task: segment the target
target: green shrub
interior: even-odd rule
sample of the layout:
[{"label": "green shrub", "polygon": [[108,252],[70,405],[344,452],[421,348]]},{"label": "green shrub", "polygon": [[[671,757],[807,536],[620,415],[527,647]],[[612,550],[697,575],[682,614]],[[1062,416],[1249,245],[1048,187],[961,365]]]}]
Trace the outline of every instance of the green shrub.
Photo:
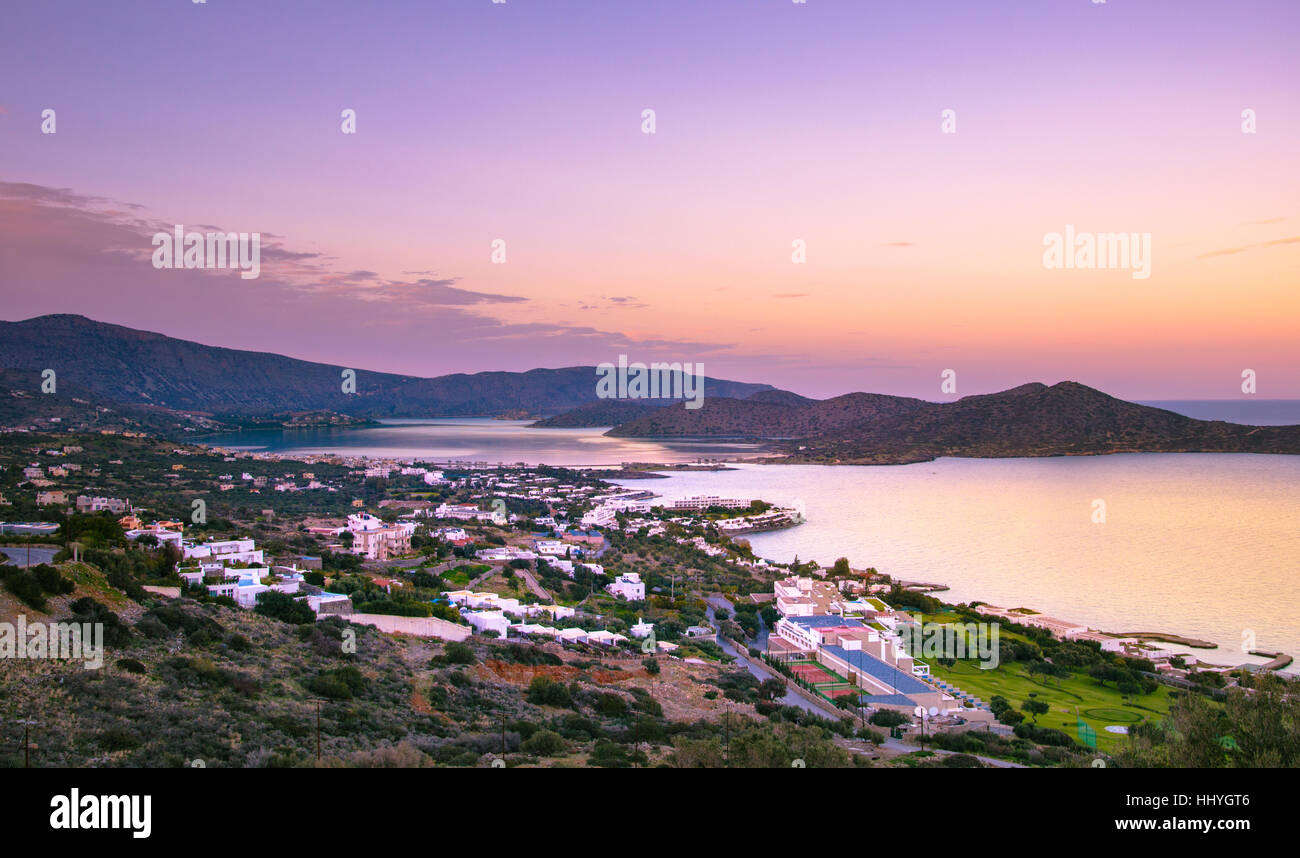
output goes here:
[{"label": "green shrub", "polygon": [[526,698],[529,703],[540,706],[569,707],[573,705],[572,698],[567,687],[545,676],[535,676],[531,682],[526,694]]},{"label": "green shrub", "polygon": [[868,718],[868,722],[874,725],[887,728],[898,726],[909,723],[910,719],[902,713],[894,710],[884,709],[875,712]]},{"label": "green shrub", "polygon": [[566,748],[566,744],[563,738],[557,733],[550,730],[543,729],[537,731],[529,738],[522,743],[521,748],[524,752],[541,756],[555,756],[564,752]]}]

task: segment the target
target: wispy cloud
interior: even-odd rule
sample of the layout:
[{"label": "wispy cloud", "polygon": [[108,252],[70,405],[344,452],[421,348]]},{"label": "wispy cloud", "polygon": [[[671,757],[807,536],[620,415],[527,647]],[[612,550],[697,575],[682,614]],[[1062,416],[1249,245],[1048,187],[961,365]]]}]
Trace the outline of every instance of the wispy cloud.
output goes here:
[{"label": "wispy cloud", "polygon": [[[459,276],[440,275],[435,267],[403,272],[395,279],[368,268],[350,267],[326,252],[298,250],[287,237],[263,231],[261,277],[243,281],[234,270],[153,269],[151,235],[175,228],[172,221],[145,215],[141,206],[59,188],[0,181],[0,258],[5,258],[6,318],[22,318],[54,312],[78,312],[98,319],[219,345],[284,353],[303,358],[420,375],[466,370],[511,369],[595,363],[621,351],[666,358],[686,352],[696,356],[722,355],[736,348],[732,342],[684,342],[578,325],[508,319],[492,313],[537,302],[527,297],[468,289]],[[597,298],[599,308],[624,310],[647,306],[630,294]],[[232,225],[186,224],[187,231],[227,231]],[[258,231],[254,224],[240,224],[238,231]]]}]

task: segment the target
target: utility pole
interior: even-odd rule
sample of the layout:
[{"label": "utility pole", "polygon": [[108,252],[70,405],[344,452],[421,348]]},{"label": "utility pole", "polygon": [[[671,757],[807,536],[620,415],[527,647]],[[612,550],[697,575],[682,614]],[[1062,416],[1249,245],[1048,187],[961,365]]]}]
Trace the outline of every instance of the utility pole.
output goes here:
[{"label": "utility pole", "polygon": [[15,723],[23,724],[24,730],[23,742],[24,758],[24,768],[30,768],[30,755],[31,745],[29,740],[30,736],[30,726],[39,726],[39,722],[28,719],[15,721]]},{"label": "utility pole", "polygon": [[730,720],[727,716],[729,713],[724,712],[723,717],[725,734],[724,749],[725,756],[724,761],[724,767],[730,768],[729,746],[730,724]]},{"label": "utility pole", "polygon": [[310,698],[310,701],[315,703],[316,707],[316,759],[319,764],[322,755],[321,746],[321,703],[324,701],[320,698]]}]

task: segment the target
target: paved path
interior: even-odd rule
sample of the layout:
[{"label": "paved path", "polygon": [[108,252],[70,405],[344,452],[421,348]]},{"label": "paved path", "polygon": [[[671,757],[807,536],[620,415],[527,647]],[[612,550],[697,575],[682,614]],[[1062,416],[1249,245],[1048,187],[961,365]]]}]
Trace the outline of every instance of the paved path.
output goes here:
[{"label": "paved path", "polygon": [[553,598],[540,584],[529,569],[517,569],[515,573],[521,575],[532,592],[540,598],[548,602],[555,602]]},{"label": "paved path", "polygon": [[[901,754],[909,754],[923,749],[917,745],[913,745],[888,737],[880,747]],[[1027,768],[1023,764],[977,755],[969,754],[988,766],[1000,768]],[[858,743],[844,745],[849,751],[869,756],[876,755],[875,746],[869,744],[863,747]],[[940,756],[945,756],[960,753],[933,748],[925,748]]]}]

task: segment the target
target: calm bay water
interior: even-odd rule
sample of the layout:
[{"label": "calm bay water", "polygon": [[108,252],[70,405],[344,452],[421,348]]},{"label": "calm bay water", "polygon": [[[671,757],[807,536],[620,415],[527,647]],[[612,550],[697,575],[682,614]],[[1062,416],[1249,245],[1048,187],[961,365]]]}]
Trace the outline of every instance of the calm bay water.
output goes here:
[{"label": "calm bay water", "polygon": [[202,438],[202,442],[208,445],[273,452],[329,453],[384,458],[418,458],[437,461],[457,460],[577,466],[618,465],[623,462],[681,463],[703,458],[750,457],[760,454],[758,445],[708,441],[661,441],[605,437],[606,428],[566,429],[529,429],[529,421],[468,418],[388,421],[377,427],[326,429],[258,430]]},{"label": "calm bay water", "polygon": [[[1004,607],[1023,606],[1110,632],[1161,631],[1217,642],[1219,650],[1199,651],[1210,662],[1226,664],[1264,661],[1242,655],[1243,635],[1253,630],[1258,650],[1300,652],[1300,457],[1214,454],[1125,454],[1112,456],[1023,459],[945,459],[907,466],[742,465],[731,471],[674,473],[666,480],[623,482],[672,498],[705,493],[803,505],[808,521],[800,527],[748,536],[757,554],[782,562],[815,559],[825,565],[844,555],[856,567],[870,566],[903,580],[947,584],[946,601],[980,600]],[[1093,501],[1106,501],[1106,523],[1092,522]]]},{"label": "calm bay water", "polygon": [[[1300,456],[1201,454],[1125,454],[1112,456],[1023,459],[949,459],[904,466],[741,465],[724,472],[673,472],[665,479],[624,482],[671,498],[699,494],[761,498],[783,504],[803,503],[809,521],[798,528],[749,536],[758,554],[777,560],[815,559],[827,565],[840,556],[903,579],[947,584],[946,600],[980,600],[1004,607],[1024,606],[1111,632],[1162,631],[1217,642],[1219,650],[1199,651],[1209,661],[1226,664],[1263,661],[1242,654],[1243,638],[1253,632],[1256,649],[1300,655]],[[345,455],[563,465],[614,465],[624,461],[685,462],[704,457],[752,457],[758,449],[750,445],[707,442],[664,442],[603,437],[601,429],[529,429],[524,421],[463,419],[396,422],[363,429],[260,431],[203,439],[210,444],[282,452],[331,452]],[[1158,404],[1200,418],[1280,424],[1300,423],[1300,402],[1236,401]],[[1106,503],[1106,522],[1092,523],[1095,499]]]}]

